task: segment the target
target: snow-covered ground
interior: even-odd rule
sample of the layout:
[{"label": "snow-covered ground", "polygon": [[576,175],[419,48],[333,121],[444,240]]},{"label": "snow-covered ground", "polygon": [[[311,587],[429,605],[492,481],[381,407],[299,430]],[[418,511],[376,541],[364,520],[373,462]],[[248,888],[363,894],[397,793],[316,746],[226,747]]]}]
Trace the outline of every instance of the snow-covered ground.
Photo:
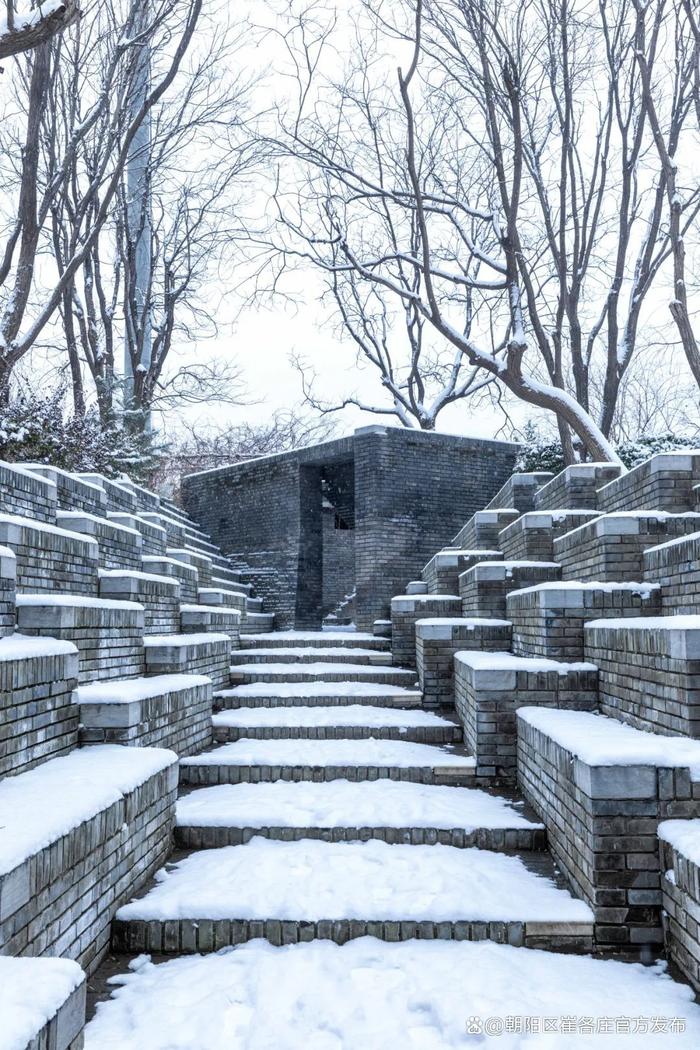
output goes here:
[{"label": "snow-covered ground", "polygon": [[[394,1050],[468,1050],[471,1046],[501,1050],[583,1050],[597,1046],[619,1050],[696,1050],[700,1043],[700,1012],[688,987],[671,981],[660,968],[556,954],[487,943],[417,941],[392,944],[364,937],[340,947],[326,940],[274,949],[261,940],[211,956],[194,956],[154,965],[145,956],[134,962],[132,973],[114,979],[114,999],[100,1006],[86,1033],[86,1050]],[[495,1038],[483,1034],[484,1027],[492,1017],[517,1029],[528,1017],[556,1024],[554,1033],[543,1035],[506,1032]],[[616,1034],[616,1019],[622,1020],[622,1034]],[[670,1031],[673,1020],[685,1032]]]},{"label": "snow-covered ground", "polygon": [[472,830],[476,828],[531,828],[536,826],[505,801],[478,789],[408,783],[385,780],[358,783],[337,780],[325,783],[303,782],[280,782],[256,784],[222,785],[195,791],[179,800],[177,807],[177,823],[182,826],[291,827],[418,827]]},{"label": "snow-covered ground", "polygon": [[62,959],[9,958],[0,956],[0,1050],[25,1050],[30,1042],[55,1014],[85,977],[77,963]]},{"label": "snow-covered ground", "polygon": [[480,921],[593,922],[589,906],[529,870],[518,857],[474,849],[466,850],[440,845],[388,845],[381,841],[330,843],[308,840],[285,842],[256,837],[244,845],[193,853],[170,870],[162,869],[156,876],[156,884],[144,897],[120,908],[116,916],[121,920],[214,919],[272,919],[305,921],[347,919],[398,921]]}]

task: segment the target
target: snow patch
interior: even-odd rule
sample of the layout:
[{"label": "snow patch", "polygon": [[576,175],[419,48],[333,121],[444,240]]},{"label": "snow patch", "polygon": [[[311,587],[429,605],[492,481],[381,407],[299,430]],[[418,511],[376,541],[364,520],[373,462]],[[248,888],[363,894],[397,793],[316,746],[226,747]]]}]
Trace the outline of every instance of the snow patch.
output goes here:
[{"label": "snow patch", "polygon": [[70,960],[49,958],[13,958],[0,956],[0,1017],[2,1021],[0,1044],[3,1050],[25,1050],[32,1041],[57,1012],[84,979],[83,972],[78,964]]}]

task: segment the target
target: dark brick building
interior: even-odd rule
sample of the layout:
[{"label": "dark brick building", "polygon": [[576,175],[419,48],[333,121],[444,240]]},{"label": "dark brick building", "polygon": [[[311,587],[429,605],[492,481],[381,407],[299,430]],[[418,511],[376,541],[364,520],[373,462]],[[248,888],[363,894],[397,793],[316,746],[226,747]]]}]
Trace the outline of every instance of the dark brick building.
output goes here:
[{"label": "dark brick building", "polygon": [[[344,596],[355,590],[357,627],[368,629],[376,618],[387,617],[390,598],[404,588],[441,545],[447,545],[467,519],[490,500],[512,472],[517,447],[513,444],[379,426],[359,428],[353,435],[296,451],[269,456],[188,476],[182,481],[185,508],[237,564],[249,574],[266,606],[276,612],[278,626],[316,627],[329,609],[330,594]],[[328,543],[329,512],[332,508],[333,528],[347,535]]]}]

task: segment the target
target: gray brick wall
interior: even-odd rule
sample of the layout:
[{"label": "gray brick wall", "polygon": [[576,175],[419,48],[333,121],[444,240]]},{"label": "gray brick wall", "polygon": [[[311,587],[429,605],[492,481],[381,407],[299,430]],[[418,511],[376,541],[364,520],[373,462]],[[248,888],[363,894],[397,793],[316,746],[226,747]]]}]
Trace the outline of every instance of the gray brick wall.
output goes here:
[{"label": "gray brick wall", "polygon": [[275,612],[282,627],[319,618],[323,582],[316,578],[321,549],[321,509],[317,491],[323,482],[330,484],[353,463],[354,479],[353,513],[358,626],[368,630],[375,619],[387,618],[391,596],[401,593],[407,581],[418,576],[425,563],[502,486],[510,472],[516,452],[514,445],[371,426],[350,437],[293,453],[271,457],[184,478],[183,489],[185,507],[240,568],[248,572],[258,594],[265,599],[265,608]]},{"label": "gray brick wall", "polygon": [[692,514],[666,516],[645,512],[634,514],[618,514],[604,515],[554,540],[554,559],[562,565],[562,575],[565,580],[598,581],[621,581],[638,582],[644,577],[643,554],[645,549],[676,537],[694,532],[700,527],[700,516]]}]

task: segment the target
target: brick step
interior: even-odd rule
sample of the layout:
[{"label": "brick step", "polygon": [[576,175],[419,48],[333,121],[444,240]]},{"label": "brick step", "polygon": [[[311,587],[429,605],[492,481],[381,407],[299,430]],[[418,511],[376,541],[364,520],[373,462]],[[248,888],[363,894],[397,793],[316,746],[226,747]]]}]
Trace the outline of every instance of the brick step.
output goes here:
[{"label": "brick step", "polygon": [[177,758],[171,751],[154,748],[130,748],[107,745],[76,750],[22,774],[0,781],[0,901],[0,955],[54,955],[75,959],[89,973],[106,952],[110,923],[117,903],[131,898],[166,860],[171,847],[171,830],[177,787]]},{"label": "brick step", "polygon": [[601,618],[656,616],[661,612],[661,589],[657,585],[642,583],[586,583],[557,581],[509,592],[506,599],[507,615],[512,624],[512,648],[515,655],[571,660],[582,660],[584,656],[584,626],[586,621]]},{"label": "brick step", "polygon": [[180,604],[180,629],[182,633],[222,633],[230,635],[233,649],[237,649],[239,642],[241,615],[241,610],[219,605],[209,606],[198,604],[186,604]]},{"label": "brick step", "polygon": [[280,631],[257,635],[245,644],[248,649],[266,648],[301,648],[307,646],[315,649],[328,647],[333,648],[340,646],[349,649],[357,648],[388,652],[391,647],[389,639],[362,632],[330,630],[320,631]]},{"label": "brick step", "polygon": [[148,522],[165,530],[166,536],[166,542],[168,547],[180,547],[184,545],[185,541],[185,529],[182,523],[175,518],[163,511],[157,512],[145,511],[141,511],[139,516]]},{"label": "brick step", "polygon": [[585,510],[598,510],[598,490],[620,476],[624,469],[618,464],[602,462],[594,463],[573,464],[566,467],[548,482],[539,488],[534,498],[535,508],[539,510],[547,510],[563,508],[573,508]]},{"label": "brick step", "polygon": [[195,552],[185,547],[173,548],[167,547],[165,554],[169,558],[189,565],[197,570],[198,574],[198,587],[206,587],[211,585],[212,575],[212,559],[204,554]]},{"label": "brick step", "polygon": [[180,674],[188,673],[203,674],[210,678],[214,688],[223,688],[229,684],[229,665],[231,646],[231,637],[224,633],[185,633],[183,634],[157,635],[148,636],[144,640],[146,671],[147,675]]},{"label": "brick step", "polygon": [[646,549],[677,537],[684,536],[700,530],[700,515],[695,513],[672,514],[664,511],[635,511],[604,514],[554,540],[554,559],[562,565],[562,579],[579,581],[634,582],[642,579],[644,570],[644,553]]},{"label": "brick step", "polygon": [[479,562],[487,560],[491,561],[501,559],[503,554],[498,550],[479,550],[452,548],[445,548],[434,555],[421,572],[421,576],[427,587],[427,593],[436,594],[455,594],[458,590],[458,582],[460,574]]},{"label": "brick step", "polygon": [[462,740],[461,727],[454,722],[429,712],[407,709],[375,708],[365,705],[348,705],[324,707],[245,708],[218,713],[213,716],[214,739],[221,743],[247,738],[264,740],[285,739],[371,739],[403,740],[435,744],[459,744]]},{"label": "brick step", "polygon": [[214,692],[214,708],[225,710],[234,710],[241,707],[254,708],[272,708],[304,705],[313,707],[326,706],[362,705],[405,708],[422,706],[422,697],[419,691],[397,686],[390,686],[374,683],[336,683],[311,682],[294,684],[282,683],[276,689],[274,684],[260,683],[238,686],[230,689]]},{"label": "brick step", "polygon": [[213,559],[213,567],[212,572],[214,577],[221,581],[225,581],[227,585],[234,583],[243,583],[240,570],[230,568],[224,559]]},{"label": "brick step", "polygon": [[[58,467],[34,463],[22,463],[22,470],[37,474],[54,484],[56,488],[58,509],[69,511],[83,511],[102,519],[106,519],[107,507],[107,499],[104,489]],[[30,516],[44,518],[35,507]]]},{"label": "brick step", "polygon": [[360,935],[395,941],[429,936],[440,939],[487,939],[529,947],[541,947],[545,941],[572,950],[587,950],[592,940],[592,916],[589,908],[556,885],[546,853],[511,855],[439,845],[390,845],[380,841],[332,843],[318,841],[280,842],[259,837],[244,845],[194,853],[180,862],[143,897],[119,908],[112,930],[112,947],[114,951],[179,953],[209,950],[263,936],[276,945],[311,939],[330,939],[340,943]]},{"label": "brick step", "polygon": [[659,822],[670,817],[689,818],[700,817],[700,741],[645,732],[600,715],[581,712],[527,707],[518,710],[518,781],[521,790],[547,827],[549,847],[564,876],[594,911],[596,945],[602,950],[638,949],[643,945],[656,946],[662,942],[662,887],[657,829]]},{"label": "brick step", "polygon": [[418,677],[423,694],[424,706],[454,705],[454,658],[456,653],[465,650],[510,651],[512,629],[509,621],[496,619],[458,618],[430,618],[416,621],[416,654]]},{"label": "brick step", "polygon": [[256,634],[266,634],[273,630],[274,626],[274,613],[255,613],[246,611],[241,624],[241,634],[249,635]]},{"label": "brick step", "polygon": [[416,672],[407,669],[392,667],[381,667],[356,663],[336,663],[321,661],[314,663],[270,663],[264,664],[248,663],[231,667],[231,685],[264,682],[275,683],[324,682],[371,682],[388,685],[411,687],[416,684]]},{"label": "brick step", "polygon": [[400,780],[417,783],[451,784],[457,786],[471,784],[475,766],[474,759],[461,747],[444,747],[400,741],[366,740],[253,740],[248,739],[224,745],[196,757],[183,759],[180,771],[181,783],[205,785],[225,783],[284,781],[327,781],[341,779],[355,782],[381,779]]},{"label": "brick step", "polygon": [[16,602],[17,627],[21,633],[65,640],[73,643],[78,650],[79,680],[83,684],[97,680],[142,675],[144,670],[144,632],[145,616],[143,606],[136,602],[109,600],[85,595],[43,593],[17,595]]},{"label": "brick step", "polygon": [[546,849],[546,835],[534,812],[514,796],[501,797],[476,789],[414,784],[385,780],[359,784],[340,780],[324,783],[287,783],[224,785],[192,791],[177,803],[176,844],[182,848],[200,849],[243,844],[256,835],[288,841],[310,838],[333,842],[376,839],[393,844],[440,844],[463,848],[476,847],[500,852],[517,850],[540,851]]},{"label": "brick step", "polygon": [[136,513],[137,505],[135,491],[128,485],[122,484],[101,474],[93,472],[77,473],[76,476],[103,489],[106,496],[107,511],[120,512],[132,515]]},{"label": "brick step", "polygon": [[491,507],[476,512],[455,537],[451,545],[452,547],[466,549],[495,549],[500,550],[498,539],[500,532],[510,523],[518,519],[521,513],[516,507]]},{"label": "brick step", "polygon": [[517,768],[516,744],[516,710],[525,704],[588,711],[598,710],[597,667],[588,663],[573,663],[513,656],[512,654],[462,651],[455,655],[455,706],[465,734],[465,744],[476,760],[476,775],[490,782],[515,782]]},{"label": "brick step", "polygon": [[391,665],[392,658],[390,652],[373,649],[365,649],[354,647],[332,647],[248,648],[246,642],[246,647],[232,654],[232,665],[245,664],[276,664],[339,663],[353,663],[359,665]]},{"label": "brick step", "polygon": [[212,701],[212,685],[209,677],[189,674],[180,674],[93,683],[75,690],[80,717],[80,741],[82,745],[101,743],[126,744],[130,746],[170,748],[180,755],[194,754],[211,745],[212,737],[211,713]]},{"label": "brick step", "polygon": [[247,600],[244,592],[232,589],[212,587],[200,587],[198,590],[198,600],[201,604],[208,605],[221,605],[229,607],[238,608],[242,613],[246,611],[246,604]]},{"label": "brick step", "polygon": [[565,509],[533,511],[523,515],[503,529],[499,534],[496,546],[502,551],[506,560],[558,561],[554,545],[557,538],[596,518],[599,512],[593,510]]},{"label": "brick step", "polygon": [[493,562],[484,561],[477,564],[459,576],[459,590],[461,602],[461,614],[465,617],[507,619],[507,593],[549,581],[558,581],[561,577],[561,568],[556,562],[546,561],[505,560]]},{"label": "brick step", "polygon": [[[22,1050],[78,1050],[83,1046],[83,1033],[86,1011],[86,978],[80,967],[72,960],[49,958],[44,959],[0,957],[0,983],[5,1011],[3,1028],[11,1032],[3,1040],[6,1047]],[[12,1034],[13,1030],[20,1033],[17,1040]]]},{"label": "brick step", "polygon": [[165,554],[167,543],[167,534],[164,528],[138,515],[132,515],[120,512],[108,511],[108,519],[140,532],[142,537],[143,553],[154,555]]},{"label": "brick step", "polygon": [[181,602],[193,602],[197,600],[198,582],[198,572],[196,568],[184,562],[168,556],[157,556],[147,555],[142,557],[142,565],[143,571],[157,575],[171,577],[179,582]]},{"label": "brick step", "polygon": [[55,523],[58,503],[57,487],[53,479],[44,476],[22,465],[0,462],[0,510],[3,514],[46,522]]},{"label": "brick step", "polygon": [[487,505],[485,509],[504,507],[517,508],[522,514],[535,509],[535,501],[537,492],[554,477],[551,472],[522,472],[512,474],[499,491]]},{"label": "brick step", "polygon": [[64,590],[84,594],[97,594],[97,573],[99,565],[99,546],[94,538],[34,519],[15,516],[2,513],[0,517],[0,543],[14,553],[16,560],[16,589],[21,592]]},{"label": "brick step", "polygon": [[693,488],[700,476],[700,453],[696,450],[680,451],[657,454],[599,489],[597,495],[597,502],[600,510],[605,513],[621,511],[658,509],[678,513],[694,509],[694,497]]},{"label": "brick step", "polygon": [[99,577],[99,591],[101,599],[131,601],[141,604],[144,610],[144,634],[154,634],[175,633],[179,630],[181,590],[179,581],[174,577],[151,574],[138,571],[118,569],[114,570],[101,570]]},{"label": "brick step", "polygon": [[246,611],[250,613],[262,613],[264,610],[264,599],[260,597],[252,597],[248,596],[246,599]]},{"label": "brick step", "polygon": [[106,517],[102,518],[84,511],[70,510],[58,510],[57,515],[57,522],[62,528],[93,538],[99,545],[99,564],[101,569],[140,569],[144,551],[142,535],[138,530],[119,523]]}]

